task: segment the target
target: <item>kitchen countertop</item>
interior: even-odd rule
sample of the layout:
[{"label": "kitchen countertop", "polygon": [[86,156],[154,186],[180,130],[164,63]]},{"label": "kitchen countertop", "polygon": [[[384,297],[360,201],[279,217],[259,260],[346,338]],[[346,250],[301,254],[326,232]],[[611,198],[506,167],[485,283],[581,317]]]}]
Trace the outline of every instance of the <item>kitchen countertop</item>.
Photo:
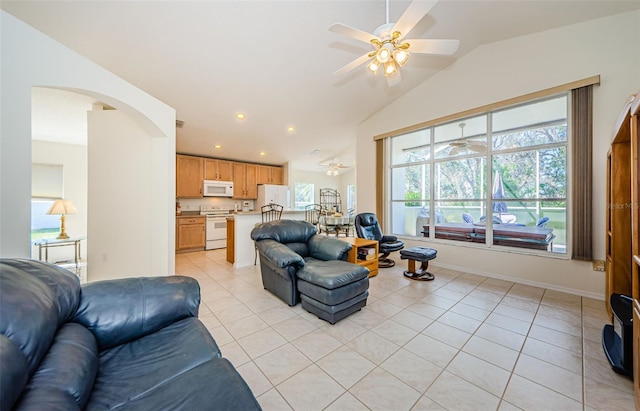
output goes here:
[{"label": "kitchen countertop", "polygon": [[184,211],[180,214],[182,215],[176,215],[176,218],[186,217],[190,217],[201,216],[199,211]]},{"label": "kitchen countertop", "polygon": [[[257,210],[252,210],[254,211],[240,211],[236,213],[233,214],[235,215],[261,215],[261,211]],[[283,210],[282,213],[283,215],[288,214],[304,213],[304,210]]]}]

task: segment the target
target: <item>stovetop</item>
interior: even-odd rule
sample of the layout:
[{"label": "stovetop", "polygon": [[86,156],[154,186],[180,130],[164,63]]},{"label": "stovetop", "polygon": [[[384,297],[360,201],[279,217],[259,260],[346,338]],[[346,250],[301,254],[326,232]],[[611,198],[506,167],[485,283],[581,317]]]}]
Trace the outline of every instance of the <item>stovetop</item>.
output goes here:
[{"label": "stovetop", "polygon": [[226,208],[222,208],[211,206],[201,205],[200,208],[200,215],[215,216],[227,216],[231,215],[230,209]]}]

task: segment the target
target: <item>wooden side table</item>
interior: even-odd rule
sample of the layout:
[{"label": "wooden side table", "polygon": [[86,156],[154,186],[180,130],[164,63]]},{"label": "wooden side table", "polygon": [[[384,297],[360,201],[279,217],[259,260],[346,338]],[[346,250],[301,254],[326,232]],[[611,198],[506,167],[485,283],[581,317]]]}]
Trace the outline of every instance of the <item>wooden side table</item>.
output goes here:
[{"label": "wooden side table", "polygon": [[[378,275],[378,259],[379,255],[378,245],[378,241],[354,237],[340,237],[339,239],[353,245],[347,257],[347,261],[353,263],[363,266],[369,269],[369,278]],[[370,260],[363,260],[358,258],[358,250],[361,248],[375,248],[374,258]]]}]

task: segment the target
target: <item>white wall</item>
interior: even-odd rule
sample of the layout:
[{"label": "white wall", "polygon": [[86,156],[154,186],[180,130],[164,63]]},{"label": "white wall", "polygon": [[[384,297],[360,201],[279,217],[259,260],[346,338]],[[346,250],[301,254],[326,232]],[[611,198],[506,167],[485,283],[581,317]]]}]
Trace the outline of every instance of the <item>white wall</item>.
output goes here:
[{"label": "white wall", "polygon": [[[31,88],[35,86],[61,88],[89,95],[125,113],[135,120],[151,140],[151,163],[148,169],[141,171],[151,182],[152,186],[147,196],[138,196],[130,200],[147,205],[154,224],[146,239],[151,243],[152,255],[146,272],[161,275],[172,274],[175,268],[175,110],[10,15],[0,9],[0,57],[2,64],[0,75],[0,114],[2,119],[0,127],[0,257],[30,257],[30,217],[29,213],[31,177]],[[111,157],[112,163],[124,168],[131,166],[117,157]],[[90,237],[117,235],[113,230],[102,233],[87,233]],[[89,173],[109,173],[110,169],[94,169],[89,163]],[[112,206],[119,206],[122,199],[114,197]],[[121,182],[123,190],[131,184],[125,180]]]},{"label": "white wall", "polygon": [[[596,258],[604,260],[605,180],[606,155],[616,119],[624,101],[640,88],[640,12],[635,11],[487,45],[476,49],[363,123],[359,127],[356,153],[358,166],[357,185],[358,210],[375,205],[375,164],[368,160],[375,157],[375,145],[371,137],[404,127],[597,75],[601,75],[601,85],[594,88],[594,154],[593,185],[594,253]],[[603,298],[604,294],[604,273],[592,271],[590,263],[555,258],[529,256],[512,252],[501,252],[435,243],[439,255],[434,264],[452,267],[470,272],[508,278],[521,282]],[[405,246],[425,244],[419,240],[410,239]]]},{"label": "white wall", "polygon": [[[66,229],[71,237],[87,237],[87,175],[88,171],[87,164],[87,146],[39,141],[33,140],[32,145],[32,163],[63,165],[64,190],[64,198],[72,201],[78,212],[72,215],[67,215],[65,222]],[[68,260],[74,257],[73,247],[50,248],[49,253],[51,261]],[[81,244],[81,258],[86,259],[87,255],[87,245],[86,241]],[[37,259],[37,247],[33,247],[31,255]]]},{"label": "white wall", "polygon": [[88,191],[90,212],[88,223],[89,232],[100,234],[90,237],[88,281],[93,281],[113,278],[113,273],[117,273],[117,277],[130,277],[154,274],[148,271],[151,254],[151,243],[148,237],[152,227],[151,215],[148,204],[135,199],[150,197],[151,187],[148,171],[151,167],[152,141],[142,129],[128,116],[116,110],[90,111],[88,115],[88,157],[92,170],[109,170],[109,172],[89,172]]}]

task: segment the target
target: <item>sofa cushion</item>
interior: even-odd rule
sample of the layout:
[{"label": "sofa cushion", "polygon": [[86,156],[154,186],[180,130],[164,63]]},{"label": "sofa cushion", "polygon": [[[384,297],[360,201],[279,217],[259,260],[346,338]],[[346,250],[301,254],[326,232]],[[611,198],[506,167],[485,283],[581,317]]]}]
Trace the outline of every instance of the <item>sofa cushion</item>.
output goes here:
[{"label": "sofa cushion", "polygon": [[[170,325],[156,332],[130,342],[104,351],[100,354],[98,374],[94,386],[94,390],[88,405],[88,409],[114,409],[159,387],[166,385],[166,390],[172,390],[171,385],[167,383],[178,376],[214,358],[220,358],[220,351],[207,329],[197,318],[190,317]],[[212,375],[207,382],[218,378]]]},{"label": "sofa cushion", "polygon": [[181,276],[169,276],[167,277],[150,277],[130,278],[90,283],[82,287],[81,301],[74,320],[88,328],[96,337],[100,350],[111,348],[146,335],[184,318],[197,316],[200,299],[200,289],[197,281],[193,278]]},{"label": "sofa cushion", "polygon": [[[223,358],[215,358],[182,373],[174,375],[173,378],[139,393],[133,396],[117,407],[118,410],[135,411],[164,410],[182,410],[186,411],[203,410],[230,411],[242,410],[243,411],[260,410],[261,408],[246,383],[228,360]],[[109,410],[105,405],[91,402],[86,410]]]},{"label": "sofa cushion", "polygon": [[369,270],[362,266],[344,261],[340,260],[335,260],[325,261],[312,258],[307,258],[305,261],[305,266],[300,269],[296,274],[298,278],[305,281],[322,287],[326,289],[332,290],[360,280],[368,276]]},{"label": "sofa cushion", "polygon": [[[27,366],[26,375],[31,376],[35,371],[51,345],[58,327],[72,317],[78,307],[80,291],[79,278],[69,271],[43,262],[19,259],[0,259],[0,334],[8,338],[13,344],[3,341],[2,348],[8,347],[14,354],[24,356],[23,360],[17,359],[10,360],[15,364],[20,363]],[[13,386],[13,380],[11,384],[1,384],[0,404],[2,409],[10,409],[23,387]],[[1,366],[2,375],[7,372],[23,375],[22,370],[10,370],[3,360]],[[19,353],[14,349],[18,347]]]},{"label": "sofa cushion", "polygon": [[67,323],[60,328],[50,349],[23,392],[15,408],[22,410],[84,409],[90,396],[97,371],[98,361],[97,345],[93,334],[81,325],[73,323]]},{"label": "sofa cushion", "polygon": [[[172,379],[132,397],[117,410],[138,411],[161,410],[193,410],[248,411],[261,409],[250,389],[237,371],[226,358],[215,358],[199,365],[183,373],[175,375]],[[91,403],[86,410],[110,410],[101,404]]]},{"label": "sofa cushion", "polygon": [[346,260],[348,252],[352,249],[351,244],[333,237],[319,235],[315,235],[308,241],[309,255],[312,257],[319,260]]}]

